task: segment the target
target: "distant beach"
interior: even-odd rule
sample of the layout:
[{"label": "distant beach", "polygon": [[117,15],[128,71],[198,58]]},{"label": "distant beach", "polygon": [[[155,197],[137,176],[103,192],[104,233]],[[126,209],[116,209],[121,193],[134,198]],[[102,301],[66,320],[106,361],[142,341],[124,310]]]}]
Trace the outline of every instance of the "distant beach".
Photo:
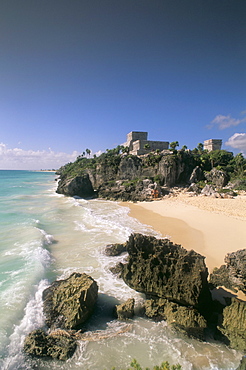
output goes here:
[{"label": "distant beach", "polygon": [[246,196],[238,196],[232,199],[220,199],[202,196],[191,197],[187,193],[183,193],[176,196],[150,202],[126,203],[130,210],[130,216],[136,218],[141,222],[151,226],[163,236],[168,238],[175,243],[180,244],[188,250],[192,249],[206,257],[205,261],[210,273],[211,273],[214,267],[218,267],[224,263],[224,258],[227,253],[246,248]]}]

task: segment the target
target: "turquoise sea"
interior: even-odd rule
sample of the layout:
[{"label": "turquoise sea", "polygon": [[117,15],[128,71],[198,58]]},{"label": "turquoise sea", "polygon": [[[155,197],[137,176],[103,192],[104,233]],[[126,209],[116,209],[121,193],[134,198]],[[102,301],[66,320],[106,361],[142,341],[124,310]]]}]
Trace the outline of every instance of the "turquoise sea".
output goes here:
[{"label": "turquoise sea", "polygon": [[105,334],[117,331],[122,327],[122,323],[112,319],[111,314],[113,305],[124,301],[130,297],[134,297],[138,306],[144,297],[127,287],[121,280],[112,275],[109,268],[126,257],[107,257],[102,253],[106,245],[125,241],[133,231],[158,236],[153,229],[128,216],[128,207],[122,207],[115,202],[100,200],[87,200],[66,197],[56,194],[56,174],[48,172],[14,171],[0,171],[0,369],[47,369],[74,369],[109,370],[114,366],[118,369],[125,369],[133,358],[137,358],[142,366],[153,366],[165,360],[173,364],[179,362],[184,370],[236,369],[243,354],[221,344],[208,342],[204,343],[195,340],[178,337],[166,326],[165,322],[155,322],[138,317],[131,321],[131,330],[115,337],[110,337],[91,342],[81,342],[73,357],[66,362],[37,360],[28,357],[22,352],[24,338],[30,331],[45,326],[42,311],[42,292],[53,280],[68,277],[73,271],[89,273],[99,284],[99,297],[97,310],[89,323],[89,330],[105,330]]}]

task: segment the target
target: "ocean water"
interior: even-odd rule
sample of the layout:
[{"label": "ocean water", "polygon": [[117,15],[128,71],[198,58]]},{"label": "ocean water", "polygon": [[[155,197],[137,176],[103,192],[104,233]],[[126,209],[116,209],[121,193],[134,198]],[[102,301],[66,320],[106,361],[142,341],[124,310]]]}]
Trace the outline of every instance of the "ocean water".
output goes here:
[{"label": "ocean water", "polygon": [[[135,297],[137,309],[144,297],[126,286],[124,282],[112,275],[109,269],[118,262],[124,260],[125,256],[115,257],[106,257],[103,252],[107,244],[125,242],[133,231],[158,236],[153,229],[128,216],[128,208],[122,207],[115,202],[100,200],[84,200],[56,194],[55,174],[46,172],[14,171],[0,171],[0,369],[8,370],[25,369],[67,369],[110,370],[114,365],[117,369],[125,369],[135,357],[142,365],[151,367],[165,360],[172,364],[180,363],[185,370],[198,369],[236,369],[243,354],[216,342],[202,342],[177,336],[169,329],[164,321],[157,323],[138,316],[130,321],[129,331],[114,336],[109,335],[123,329],[125,325],[111,318],[113,304],[121,303],[130,297]],[[66,362],[28,358],[23,352],[23,343],[26,334],[33,330],[44,326],[44,318],[42,312],[42,291],[55,279],[66,278],[74,271],[89,273],[99,284],[99,296],[97,308],[88,325],[88,331],[101,330],[103,334],[101,339],[91,342],[81,341],[73,357]]]}]

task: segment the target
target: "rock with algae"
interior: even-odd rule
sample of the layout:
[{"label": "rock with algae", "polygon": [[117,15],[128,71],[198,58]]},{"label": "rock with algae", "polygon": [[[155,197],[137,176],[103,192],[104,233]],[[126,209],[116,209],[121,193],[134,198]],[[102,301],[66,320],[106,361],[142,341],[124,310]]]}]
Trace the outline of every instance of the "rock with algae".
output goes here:
[{"label": "rock with algae", "polygon": [[98,296],[98,287],[96,281],[91,277],[84,273],[83,274],[77,273],[73,273],[70,277],[64,280],[55,281],[52,285],[43,291],[43,309],[47,326],[53,329],[57,328],[72,329],[77,328],[87,320],[92,313]]}]

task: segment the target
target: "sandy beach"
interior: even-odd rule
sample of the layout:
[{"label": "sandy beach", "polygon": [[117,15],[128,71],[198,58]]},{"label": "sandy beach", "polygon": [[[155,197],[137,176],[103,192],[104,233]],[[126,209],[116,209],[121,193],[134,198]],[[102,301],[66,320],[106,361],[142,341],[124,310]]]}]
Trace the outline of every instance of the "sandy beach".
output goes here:
[{"label": "sandy beach", "polygon": [[246,196],[241,195],[232,199],[219,199],[210,197],[200,196],[192,197],[186,193],[182,193],[177,196],[149,202],[127,203],[127,205],[130,209],[130,215],[143,223],[151,226],[163,236],[168,238],[175,243],[180,244],[188,250],[192,249],[206,257],[205,261],[210,273],[215,268],[224,263],[224,258],[227,253],[246,248]]}]

